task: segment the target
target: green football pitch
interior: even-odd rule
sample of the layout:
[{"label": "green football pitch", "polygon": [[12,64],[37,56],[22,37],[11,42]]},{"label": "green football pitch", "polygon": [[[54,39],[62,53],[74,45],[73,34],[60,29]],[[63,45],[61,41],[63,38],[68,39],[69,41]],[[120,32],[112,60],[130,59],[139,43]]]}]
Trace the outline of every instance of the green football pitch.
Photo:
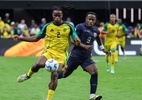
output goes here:
[{"label": "green football pitch", "polygon": [[[20,75],[25,73],[29,70],[30,66],[38,59],[35,57],[0,57],[0,100],[45,100],[47,93],[48,88],[48,84],[50,80],[50,72],[48,72],[44,69],[41,69],[38,73],[34,74],[32,78],[22,83],[17,83],[16,78]],[[115,69],[116,73],[114,74],[107,73],[105,69],[105,65],[106,65],[104,56],[95,56],[93,58],[96,63],[98,67],[99,77],[99,82],[98,87],[97,94],[101,94],[103,96],[102,100],[142,100],[142,56],[127,56],[126,60],[123,59],[123,57],[119,57],[119,62],[116,64]],[[90,87],[89,82],[90,78],[89,74],[85,72],[79,67],[72,75],[65,79],[60,79],[58,83],[58,87],[53,97],[53,100],[88,100],[89,96],[89,89]]]}]

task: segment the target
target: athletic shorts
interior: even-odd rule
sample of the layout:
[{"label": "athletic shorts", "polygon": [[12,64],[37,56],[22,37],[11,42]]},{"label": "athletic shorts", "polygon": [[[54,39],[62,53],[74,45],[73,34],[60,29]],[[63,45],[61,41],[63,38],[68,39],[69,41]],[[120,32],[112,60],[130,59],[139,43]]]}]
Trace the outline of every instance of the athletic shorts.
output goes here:
[{"label": "athletic shorts", "polygon": [[76,70],[79,65],[83,68],[84,71],[86,69],[84,68],[90,65],[96,63],[89,57],[90,58],[81,59],[73,57],[70,56],[67,62],[67,66],[68,66],[66,69],[66,70],[71,71],[75,70],[75,68]]},{"label": "athletic shorts", "polygon": [[50,50],[52,49],[45,51],[42,53],[42,56],[44,56],[48,59],[52,58],[58,61],[58,63],[65,65],[66,65],[67,60],[68,58],[66,52],[62,53],[58,52],[54,50]]},{"label": "athletic shorts", "polygon": [[118,41],[118,45],[122,45],[120,46],[124,48],[125,46],[125,41]]},{"label": "athletic shorts", "polygon": [[108,45],[106,43],[105,48],[105,49],[109,51],[111,50],[112,52],[112,50],[115,51],[117,47],[117,43],[113,43]]}]

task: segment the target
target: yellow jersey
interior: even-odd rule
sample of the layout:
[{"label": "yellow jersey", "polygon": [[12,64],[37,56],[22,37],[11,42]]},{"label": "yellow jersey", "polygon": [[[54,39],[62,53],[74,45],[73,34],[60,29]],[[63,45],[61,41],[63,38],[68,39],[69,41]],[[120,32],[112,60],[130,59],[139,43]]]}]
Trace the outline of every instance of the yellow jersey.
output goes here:
[{"label": "yellow jersey", "polygon": [[119,25],[118,32],[118,34],[122,36],[122,37],[118,38],[117,37],[118,41],[125,41],[125,36],[123,36],[121,35],[125,35],[125,34],[127,31],[127,29],[125,25],[124,24],[120,24],[122,25]]},{"label": "yellow jersey", "polygon": [[43,49],[47,51],[50,50],[56,51],[60,53],[64,53],[68,51],[69,45],[70,36],[71,36],[73,40],[78,37],[76,32],[74,28],[71,24],[64,22],[60,25],[58,26],[56,25],[52,22],[48,23],[47,23],[37,35],[38,37],[43,38],[46,36],[45,43],[45,49]]},{"label": "yellow jersey", "polygon": [[108,22],[104,25],[103,30],[104,31],[111,32],[107,34],[106,33],[105,44],[106,45],[110,45],[114,43],[117,43],[116,35],[118,30],[119,25],[116,23],[113,25],[110,23]]}]

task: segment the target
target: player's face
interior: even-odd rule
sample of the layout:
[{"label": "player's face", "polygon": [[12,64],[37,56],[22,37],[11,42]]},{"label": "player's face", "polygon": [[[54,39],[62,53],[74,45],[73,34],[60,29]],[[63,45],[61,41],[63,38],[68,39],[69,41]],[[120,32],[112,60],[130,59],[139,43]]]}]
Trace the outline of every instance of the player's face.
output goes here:
[{"label": "player's face", "polygon": [[111,23],[115,23],[116,19],[116,17],[113,13],[111,16],[110,14],[110,21]]},{"label": "player's face", "polygon": [[122,20],[120,19],[119,18],[117,22],[120,24],[122,23]]},{"label": "player's face", "polygon": [[61,24],[62,22],[62,20],[63,14],[61,10],[54,10],[52,14],[53,20],[55,24]]},{"label": "player's face", "polygon": [[94,26],[96,22],[96,16],[92,14],[88,14],[86,18],[86,25],[89,27]]}]

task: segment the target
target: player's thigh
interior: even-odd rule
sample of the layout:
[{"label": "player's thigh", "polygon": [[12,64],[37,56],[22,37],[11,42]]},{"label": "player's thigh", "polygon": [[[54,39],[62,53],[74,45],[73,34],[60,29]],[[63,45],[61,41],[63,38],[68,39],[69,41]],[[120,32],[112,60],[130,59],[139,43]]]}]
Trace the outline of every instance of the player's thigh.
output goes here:
[{"label": "player's thigh", "polygon": [[66,63],[67,57],[65,53],[54,52],[54,54],[52,51],[52,58],[56,59],[58,61],[59,65],[58,72],[59,72],[66,67]]},{"label": "player's thigh", "polygon": [[97,68],[95,62],[90,58],[88,58],[84,60],[81,66],[82,68],[90,74],[93,75],[95,73],[97,73]]},{"label": "player's thigh", "polygon": [[108,51],[110,51],[110,49],[111,45],[105,45],[105,49]]},{"label": "player's thigh", "polygon": [[67,65],[66,70],[69,72],[71,72],[77,69],[77,68],[80,64],[80,60],[76,58],[72,57],[69,57],[68,62],[67,60]]},{"label": "player's thigh", "polygon": [[37,59],[39,60],[35,63],[39,66],[44,67],[45,65],[46,60],[47,62],[47,58],[45,56],[41,56]]},{"label": "player's thigh", "polygon": [[123,42],[120,44],[123,49],[125,46],[125,41],[121,41]]},{"label": "player's thigh", "polygon": [[110,45],[110,49],[113,53],[115,51],[117,47],[117,43],[113,43]]}]

